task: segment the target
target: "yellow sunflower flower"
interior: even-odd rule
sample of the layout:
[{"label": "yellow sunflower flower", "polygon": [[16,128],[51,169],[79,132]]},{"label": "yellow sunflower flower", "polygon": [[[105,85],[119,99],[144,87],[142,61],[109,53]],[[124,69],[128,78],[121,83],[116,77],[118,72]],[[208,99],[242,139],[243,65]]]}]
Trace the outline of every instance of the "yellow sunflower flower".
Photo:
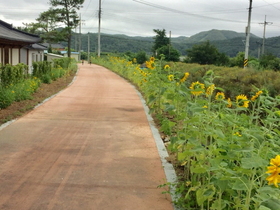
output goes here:
[{"label": "yellow sunflower flower", "polygon": [[186,72],[183,77],[183,78],[180,79],[181,84],[182,83],[186,81],[189,76],[189,74],[190,73]]},{"label": "yellow sunflower flower", "polygon": [[280,155],[275,156],[277,157],[271,159],[270,161],[270,165],[272,166],[267,167],[268,171],[266,173],[270,174],[266,179],[269,183],[267,184],[274,184],[277,188],[278,186],[279,188],[278,183],[280,183]]},{"label": "yellow sunflower flower", "polygon": [[227,106],[228,108],[232,107],[232,102],[230,98],[228,98],[227,101]]},{"label": "yellow sunflower flower", "polygon": [[211,96],[212,95],[214,90],[215,90],[215,84],[210,85],[207,89],[206,92],[207,97],[208,96]]},{"label": "yellow sunflower flower", "polygon": [[197,96],[200,95],[204,92],[205,86],[205,85],[197,81],[198,82],[193,82],[190,87],[191,91],[192,90],[191,92],[192,94]]},{"label": "yellow sunflower flower", "polygon": [[259,96],[260,95],[264,92],[262,91],[258,91],[251,99],[251,101],[255,101]]},{"label": "yellow sunflower flower", "polygon": [[153,57],[151,57],[150,60],[150,62],[155,62],[155,58]]},{"label": "yellow sunflower flower", "polygon": [[164,68],[166,70],[170,70],[170,66],[169,65],[165,65]]},{"label": "yellow sunflower flower", "polygon": [[222,92],[218,92],[215,97],[216,100],[221,101],[225,99],[225,94]]},{"label": "yellow sunflower flower", "polygon": [[169,81],[173,81],[174,79],[174,75],[168,75],[168,79]]},{"label": "yellow sunflower flower", "polygon": [[238,107],[242,107],[247,108],[249,107],[249,101],[247,97],[248,96],[246,96],[242,94],[237,96],[236,97],[236,102]]},{"label": "yellow sunflower flower", "polygon": [[146,67],[153,70],[154,68],[155,70],[155,66],[154,62],[146,61]]}]

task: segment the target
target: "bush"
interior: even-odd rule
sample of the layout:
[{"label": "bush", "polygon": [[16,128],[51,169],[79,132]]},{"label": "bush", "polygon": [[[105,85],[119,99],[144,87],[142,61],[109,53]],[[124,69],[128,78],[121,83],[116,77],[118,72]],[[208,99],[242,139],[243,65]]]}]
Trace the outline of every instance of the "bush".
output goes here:
[{"label": "bush", "polygon": [[32,76],[39,78],[43,77],[46,74],[50,73],[52,70],[52,66],[51,62],[43,61],[41,62],[34,62],[33,65],[33,69]]},{"label": "bush", "polygon": [[9,64],[5,65],[5,66],[0,68],[0,85],[3,87],[7,86],[11,84],[15,84],[22,81],[24,79],[28,78],[28,66],[20,63],[20,64],[13,66]]},{"label": "bush", "polygon": [[14,92],[10,89],[5,89],[0,87],[0,109],[2,109],[6,108],[11,105],[14,100],[15,100],[15,96]]},{"label": "bush", "polygon": [[172,67],[183,73],[187,71],[190,72],[189,82],[203,81],[203,78],[208,70],[212,70],[215,74],[215,78],[214,81],[217,87],[224,89],[225,94],[229,97],[234,97],[241,92],[249,96],[253,92],[255,91],[255,87],[266,89],[268,90],[271,96],[275,96],[280,93],[280,85],[278,81],[280,80],[280,72],[276,72],[272,70],[258,70],[251,68],[227,67],[220,67],[212,65],[186,64],[187,63],[167,63]]}]

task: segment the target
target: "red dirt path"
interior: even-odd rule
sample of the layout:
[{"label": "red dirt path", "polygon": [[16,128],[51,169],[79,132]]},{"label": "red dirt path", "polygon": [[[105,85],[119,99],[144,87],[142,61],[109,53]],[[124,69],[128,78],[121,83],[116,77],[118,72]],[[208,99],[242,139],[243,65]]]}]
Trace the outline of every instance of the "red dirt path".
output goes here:
[{"label": "red dirt path", "polygon": [[163,190],[156,187],[165,182],[165,176],[152,134],[142,105],[136,92],[130,84],[113,73],[100,66],[86,64],[81,66],[76,80],[72,85],[44,104],[0,131],[0,209],[19,210],[31,209],[88,210],[168,210],[173,209],[169,196],[161,194]]}]

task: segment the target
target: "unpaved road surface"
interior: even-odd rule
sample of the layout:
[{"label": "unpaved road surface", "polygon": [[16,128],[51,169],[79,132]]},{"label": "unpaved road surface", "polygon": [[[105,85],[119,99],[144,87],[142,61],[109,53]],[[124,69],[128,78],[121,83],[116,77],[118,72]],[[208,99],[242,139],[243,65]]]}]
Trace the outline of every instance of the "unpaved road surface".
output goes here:
[{"label": "unpaved road surface", "polygon": [[170,197],[161,193],[164,190],[156,187],[165,182],[165,176],[152,134],[140,99],[133,87],[120,77],[100,66],[84,64],[80,66],[80,70],[73,84],[45,103],[0,131],[0,209],[15,210],[40,209],[75,210],[167,210],[173,209]]}]

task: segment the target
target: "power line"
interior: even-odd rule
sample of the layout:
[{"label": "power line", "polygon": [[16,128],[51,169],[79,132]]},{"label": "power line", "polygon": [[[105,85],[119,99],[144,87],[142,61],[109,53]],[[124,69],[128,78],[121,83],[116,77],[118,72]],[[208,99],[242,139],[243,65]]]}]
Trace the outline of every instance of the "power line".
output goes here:
[{"label": "power line", "polygon": [[172,12],[185,15],[197,17],[199,18],[215,20],[228,22],[241,23],[247,23],[243,21],[232,20],[219,18],[218,18],[207,16],[191,13],[174,9],[166,7],[156,4],[151,3],[146,1],[140,0],[132,0],[134,1],[138,3],[139,3],[156,8],[164,10],[171,12]]},{"label": "power line", "polygon": [[262,0],[266,3],[267,3],[268,6],[271,6],[280,11],[280,9],[274,6],[275,4],[279,4],[280,2],[272,4],[267,2],[266,0]]}]

